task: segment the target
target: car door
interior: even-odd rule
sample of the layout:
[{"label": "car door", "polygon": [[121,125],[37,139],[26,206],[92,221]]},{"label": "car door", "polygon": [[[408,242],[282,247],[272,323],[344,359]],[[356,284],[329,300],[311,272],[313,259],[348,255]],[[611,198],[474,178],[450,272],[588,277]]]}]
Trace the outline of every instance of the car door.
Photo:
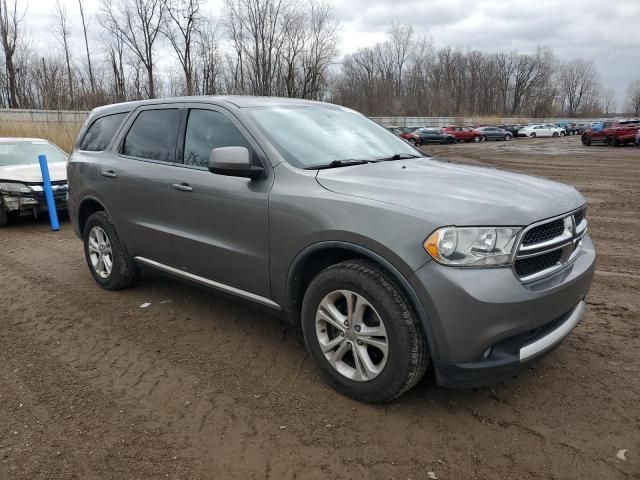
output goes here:
[{"label": "car door", "polygon": [[125,244],[130,255],[146,257],[164,263],[172,263],[171,235],[171,202],[172,192],[168,189],[175,160],[178,133],[182,111],[181,104],[164,104],[142,107],[135,111],[124,126],[111,154],[100,162],[101,195],[121,237]]},{"label": "car door", "polygon": [[[266,297],[270,296],[269,269],[268,213],[268,195],[273,182],[273,175],[265,155],[247,131],[231,113],[220,107],[198,104],[187,105],[178,150],[181,163],[177,165],[172,186],[173,204],[176,216],[174,234],[174,251],[177,268],[189,273],[258,295]],[[263,165],[267,170],[266,178],[253,180],[245,178],[214,174],[208,171],[208,159],[212,148],[239,146],[249,149],[253,162]]]}]

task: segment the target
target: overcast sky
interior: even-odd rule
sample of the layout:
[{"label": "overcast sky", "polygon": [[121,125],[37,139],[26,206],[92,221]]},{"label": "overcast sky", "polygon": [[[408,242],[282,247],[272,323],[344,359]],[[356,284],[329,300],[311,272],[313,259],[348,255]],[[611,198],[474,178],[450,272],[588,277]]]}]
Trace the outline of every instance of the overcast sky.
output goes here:
[{"label": "overcast sky", "polygon": [[[430,33],[436,47],[451,46],[476,49],[487,52],[516,49],[521,52],[533,52],[538,44],[551,47],[559,58],[563,60],[581,57],[593,59],[600,71],[602,83],[623,92],[631,80],[640,79],[640,0],[410,0],[332,0],[335,14],[341,25],[341,52],[345,53],[384,40],[386,31],[392,20],[413,24],[417,31]],[[50,38],[54,0],[18,0],[20,8],[27,6],[26,25],[30,37],[44,49],[56,47]],[[79,56],[83,54],[82,32],[77,0],[61,0],[67,9],[71,22],[73,51]],[[85,6],[91,22],[91,48],[98,53],[100,49],[100,28],[95,17],[100,0],[85,0]],[[212,16],[220,16],[223,0],[208,0],[206,8]]]}]

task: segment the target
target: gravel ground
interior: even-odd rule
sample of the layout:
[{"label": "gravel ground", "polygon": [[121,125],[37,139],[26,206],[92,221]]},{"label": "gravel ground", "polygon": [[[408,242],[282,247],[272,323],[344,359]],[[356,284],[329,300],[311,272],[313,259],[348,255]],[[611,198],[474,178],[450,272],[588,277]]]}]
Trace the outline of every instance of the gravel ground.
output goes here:
[{"label": "gravel ground", "polygon": [[[122,292],[107,292],[96,287],[84,262],[81,244],[65,221],[59,233],[49,231],[46,221],[21,220],[0,231],[0,479],[273,478],[517,479],[640,478],[640,213],[640,148],[581,147],[578,137],[429,147],[425,149],[457,161],[517,170],[574,184],[590,201],[590,229],[599,253],[597,272],[583,321],[557,350],[513,379],[494,387],[469,390],[447,390],[436,387],[430,374],[416,388],[392,404],[377,406],[358,404],[323,385],[299,338],[268,313],[240,301],[159,276],[150,276],[137,286]],[[626,461],[615,456],[626,449]]]}]

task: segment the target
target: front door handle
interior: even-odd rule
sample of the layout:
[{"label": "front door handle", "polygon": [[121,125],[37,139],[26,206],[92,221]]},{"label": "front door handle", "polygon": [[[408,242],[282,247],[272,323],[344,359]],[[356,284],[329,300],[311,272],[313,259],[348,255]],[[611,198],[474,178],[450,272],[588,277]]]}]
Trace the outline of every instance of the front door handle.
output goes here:
[{"label": "front door handle", "polygon": [[180,191],[189,192],[193,191],[193,189],[189,184],[185,183],[176,183],[172,185],[173,188]]},{"label": "front door handle", "polygon": [[117,176],[117,174],[112,170],[102,170],[101,173],[102,176],[110,178],[116,178]]}]

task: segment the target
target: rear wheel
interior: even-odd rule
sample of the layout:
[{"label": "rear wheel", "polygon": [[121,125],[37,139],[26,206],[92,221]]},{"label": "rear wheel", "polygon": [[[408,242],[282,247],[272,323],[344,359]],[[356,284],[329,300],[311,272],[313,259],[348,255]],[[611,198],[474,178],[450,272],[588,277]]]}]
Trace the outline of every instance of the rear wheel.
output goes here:
[{"label": "rear wheel", "polygon": [[409,139],[409,143],[413,146],[415,147],[417,144],[416,140],[412,138],[413,139]]},{"label": "rear wheel", "polygon": [[612,147],[615,146],[617,146],[617,143],[613,136],[607,136],[605,139],[605,144]]},{"label": "rear wheel", "polygon": [[478,143],[481,141],[482,141],[482,137],[478,135],[477,135],[473,137],[473,142]]},{"label": "rear wheel", "polygon": [[558,137],[559,135],[559,133],[557,132],[553,132],[552,135],[554,137]]},{"label": "rear wheel", "polygon": [[115,290],[127,287],[134,283],[137,277],[137,269],[133,261],[126,252],[118,236],[114,225],[108,214],[102,210],[91,215],[87,221],[84,230],[84,247],[86,260],[90,270],[96,282],[102,287],[109,290]]},{"label": "rear wheel", "polygon": [[530,135],[531,138],[536,138],[536,133],[534,132],[533,131]]},{"label": "rear wheel", "polygon": [[360,401],[371,402],[390,401],[413,387],[423,375],[428,365],[428,351],[426,342],[418,321],[404,294],[392,278],[373,263],[366,260],[352,260],[333,265],[322,271],[311,283],[306,291],[302,307],[302,327],[307,349],[318,364],[325,379],[340,392]]},{"label": "rear wheel", "polygon": [[581,138],[583,146],[590,146],[591,144],[591,140],[588,136],[583,134]]},{"label": "rear wheel", "polygon": [[507,133],[504,137],[504,141],[510,141],[512,139],[512,135],[508,134]]}]

